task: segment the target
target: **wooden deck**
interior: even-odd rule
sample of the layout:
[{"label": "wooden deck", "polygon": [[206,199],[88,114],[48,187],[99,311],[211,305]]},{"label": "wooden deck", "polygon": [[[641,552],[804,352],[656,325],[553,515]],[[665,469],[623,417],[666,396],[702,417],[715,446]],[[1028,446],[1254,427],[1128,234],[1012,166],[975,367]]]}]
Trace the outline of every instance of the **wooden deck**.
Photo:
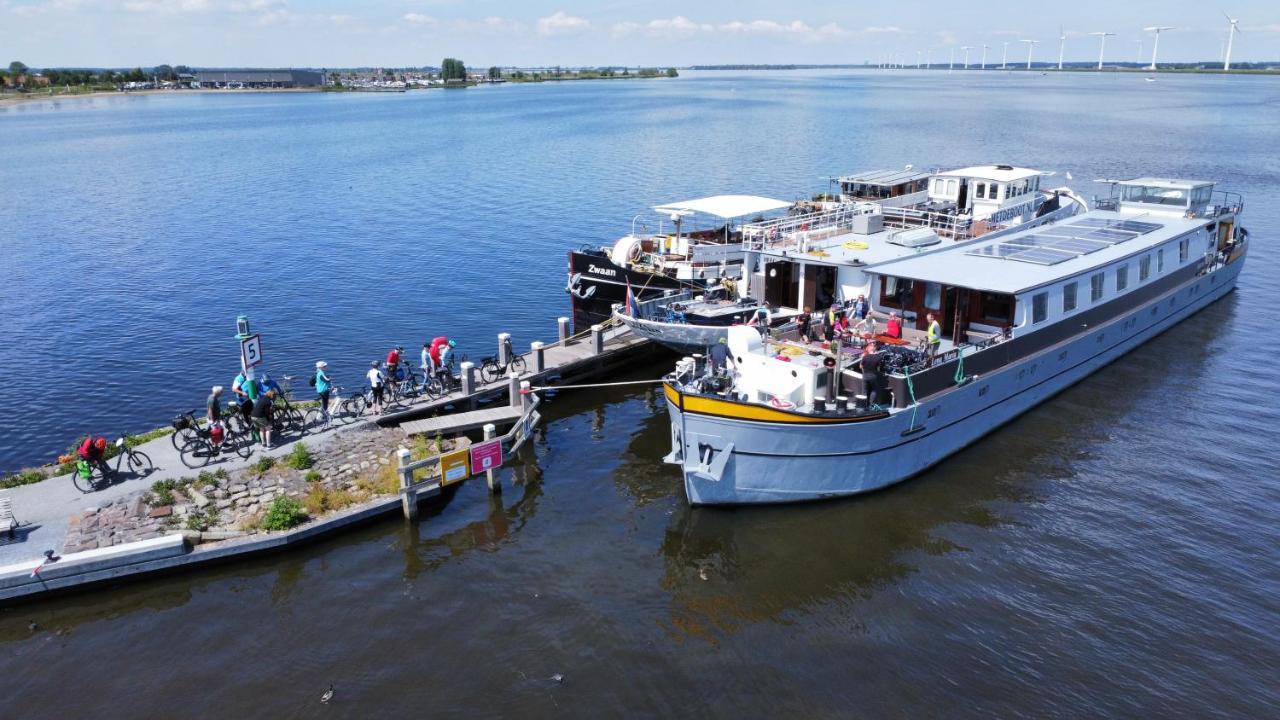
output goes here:
[{"label": "wooden deck", "polygon": [[400,427],[408,437],[417,434],[435,435],[456,433],[479,428],[491,423],[498,426],[514,423],[521,417],[523,411],[520,405],[511,405],[454,414],[449,414],[402,423]]}]

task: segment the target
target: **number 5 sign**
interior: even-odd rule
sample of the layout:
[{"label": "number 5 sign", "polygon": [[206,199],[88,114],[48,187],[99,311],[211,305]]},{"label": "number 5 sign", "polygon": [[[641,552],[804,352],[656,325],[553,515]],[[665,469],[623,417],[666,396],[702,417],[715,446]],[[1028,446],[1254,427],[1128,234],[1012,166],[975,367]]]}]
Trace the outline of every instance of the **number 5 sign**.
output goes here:
[{"label": "number 5 sign", "polygon": [[263,361],[261,341],[259,334],[255,334],[241,340],[241,350],[243,367],[247,369],[261,364]]}]

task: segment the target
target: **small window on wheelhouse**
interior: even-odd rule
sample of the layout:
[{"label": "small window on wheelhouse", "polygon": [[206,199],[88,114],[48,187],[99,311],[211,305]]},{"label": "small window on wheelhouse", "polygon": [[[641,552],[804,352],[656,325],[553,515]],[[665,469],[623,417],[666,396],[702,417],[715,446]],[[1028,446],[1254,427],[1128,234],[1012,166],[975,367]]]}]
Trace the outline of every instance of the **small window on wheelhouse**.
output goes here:
[{"label": "small window on wheelhouse", "polygon": [[979,199],[986,199],[986,183],[975,183],[975,197]]},{"label": "small window on wheelhouse", "polygon": [[1156,273],[1162,273],[1164,269],[1164,261],[1163,248],[1157,250],[1156,257]]},{"label": "small window on wheelhouse", "polygon": [[1142,257],[1139,262],[1139,282],[1144,282],[1149,278],[1151,266],[1151,258],[1150,253]]},{"label": "small window on wheelhouse", "polygon": [[1047,319],[1048,296],[1048,292],[1035,294],[1032,299],[1032,320],[1033,324],[1042,322]]},{"label": "small window on wheelhouse", "polygon": [[1063,291],[1062,300],[1064,313],[1073,311],[1077,305],[1077,282],[1070,282],[1063,286]]},{"label": "small window on wheelhouse", "polygon": [[1179,263],[1185,263],[1189,256],[1189,239],[1184,239],[1179,242]]},{"label": "small window on wheelhouse", "polygon": [[1116,290],[1118,292],[1124,291],[1127,287],[1128,281],[1128,268],[1127,263],[1116,268],[1115,276]]},{"label": "small window on wheelhouse", "polygon": [[1091,302],[1096,303],[1103,297],[1104,291],[1104,285],[1105,275],[1102,273],[1098,273],[1091,276]]}]

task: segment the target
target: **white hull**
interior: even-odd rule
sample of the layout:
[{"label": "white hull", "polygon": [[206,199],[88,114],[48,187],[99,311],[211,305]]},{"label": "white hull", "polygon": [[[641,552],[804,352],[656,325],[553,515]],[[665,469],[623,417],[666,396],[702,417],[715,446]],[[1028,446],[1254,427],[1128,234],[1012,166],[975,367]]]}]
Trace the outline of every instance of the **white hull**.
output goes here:
[{"label": "white hull", "polygon": [[683,412],[667,395],[672,425],[673,452],[667,460],[681,465],[688,499],[694,505],[776,503],[812,500],[856,494],[882,488],[916,475],[1077,382],[1230,292],[1244,262],[1245,257],[1190,281],[1076,337],[921,402],[917,408],[900,411],[882,419],[842,424],[822,425],[763,422]]}]

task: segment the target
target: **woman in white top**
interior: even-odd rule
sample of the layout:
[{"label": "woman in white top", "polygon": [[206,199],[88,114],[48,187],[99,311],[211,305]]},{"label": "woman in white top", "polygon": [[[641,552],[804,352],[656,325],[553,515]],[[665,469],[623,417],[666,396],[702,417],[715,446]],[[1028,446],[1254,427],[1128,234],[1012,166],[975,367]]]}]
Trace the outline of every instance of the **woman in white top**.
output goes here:
[{"label": "woman in white top", "polygon": [[367,375],[372,391],[372,407],[375,415],[381,415],[383,412],[383,400],[385,376],[379,367],[378,361],[373,361]]}]

